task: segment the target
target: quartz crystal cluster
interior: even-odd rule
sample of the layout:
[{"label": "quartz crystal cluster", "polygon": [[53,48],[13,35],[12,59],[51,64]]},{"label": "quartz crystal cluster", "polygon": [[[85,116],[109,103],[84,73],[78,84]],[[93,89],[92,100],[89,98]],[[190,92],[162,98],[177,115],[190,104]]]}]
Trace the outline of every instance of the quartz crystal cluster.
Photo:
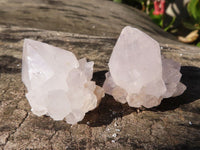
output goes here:
[{"label": "quartz crystal cluster", "polygon": [[85,115],[85,113],[97,107],[101,99],[104,95],[104,90],[98,86],[91,80],[93,73],[93,62],[87,62],[86,59],[81,59],[78,61],[74,54],[70,52],[47,44],[29,39],[25,39],[24,44],[23,50],[22,69],[22,80],[27,88],[28,92],[26,96],[32,108],[32,112],[38,116],[45,115],[49,116],[55,120],[61,120],[65,119],[69,124],[74,124],[83,119]]},{"label": "quartz crystal cluster", "polygon": [[162,99],[165,98],[181,95],[185,91],[186,87],[180,81],[181,76],[180,69],[180,65],[176,62],[172,60],[161,57],[159,43],[138,29],[127,26],[123,29],[113,50],[111,57],[109,61],[109,71],[106,75],[106,80],[104,83],[103,87],[106,93],[112,95],[116,101],[123,103],[128,103],[132,107],[139,107],[143,106],[149,108],[156,106],[160,104]]}]

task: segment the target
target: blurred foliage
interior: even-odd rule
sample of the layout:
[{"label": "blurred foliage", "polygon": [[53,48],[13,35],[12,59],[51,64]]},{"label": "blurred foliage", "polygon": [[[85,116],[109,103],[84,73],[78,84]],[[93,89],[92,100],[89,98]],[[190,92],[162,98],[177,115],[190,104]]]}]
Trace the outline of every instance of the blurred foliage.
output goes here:
[{"label": "blurred foliage", "polygon": [[[141,10],[145,12],[149,15],[153,22],[162,28],[163,28],[164,31],[168,31],[173,25],[176,19],[176,17],[173,17],[170,23],[166,26],[163,25],[163,22],[165,18],[165,15],[163,14],[155,15],[154,10],[154,4],[155,6],[154,0],[113,0],[114,2],[123,3],[132,6]],[[200,0],[190,0],[187,6],[187,10],[190,17],[187,20],[183,21],[183,26],[188,29],[192,30],[191,34],[194,30],[199,30],[200,32]],[[189,38],[189,42],[190,41],[194,41],[193,44],[196,43],[196,46],[200,47],[200,42],[198,42],[199,36],[198,32],[196,35],[195,33],[195,38],[193,37],[189,37],[193,34],[190,35],[189,33],[186,37],[182,37],[183,40],[184,38],[184,41],[188,41]],[[167,4],[168,3],[174,2],[174,0],[166,0]],[[194,40],[190,40],[191,38]]]},{"label": "blurred foliage", "polygon": [[153,22],[158,25],[158,26],[163,27],[163,15],[154,15],[153,13],[154,9],[150,9],[149,15]]},{"label": "blurred foliage", "polygon": [[187,28],[193,30],[200,30],[200,0],[190,0],[190,1],[187,6],[187,10],[190,17],[191,18],[186,19],[188,20],[183,21],[183,25]]},{"label": "blurred foliage", "polygon": [[145,12],[149,15],[153,22],[162,28],[166,31],[172,26],[175,20],[175,18],[173,18],[170,24],[166,27],[164,29],[164,25],[163,27],[163,22],[164,16],[162,15],[155,15],[153,14],[154,10],[154,5],[152,0],[114,0],[112,1],[120,3],[124,3],[126,4],[137,8]]},{"label": "blurred foliage", "polygon": [[[188,20],[183,22],[183,25],[187,28],[193,30],[200,30],[200,0],[190,0],[190,1],[187,6],[187,10],[190,17]],[[197,42],[196,46],[200,47],[200,42]],[[199,37],[195,38],[198,39],[198,38]]]},{"label": "blurred foliage", "polygon": [[121,0],[113,0],[114,2],[121,3],[123,1]]},{"label": "blurred foliage", "polygon": [[200,42],[198,42],[196,46],[200,48]]},{"label": "blurred foliage", "polygon": [[200,24],[200,0],[191,0],[188,4],[187,9],[189,14],[196,22],[196,23]]}]

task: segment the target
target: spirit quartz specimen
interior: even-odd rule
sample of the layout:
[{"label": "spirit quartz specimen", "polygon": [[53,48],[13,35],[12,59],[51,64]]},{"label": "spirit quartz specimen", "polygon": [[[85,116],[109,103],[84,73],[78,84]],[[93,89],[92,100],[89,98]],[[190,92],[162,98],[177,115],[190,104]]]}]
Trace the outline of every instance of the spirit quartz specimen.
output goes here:
[{"label": "spirit quartz specimen", "polygon": [[181,95],[185,91],[186,87],[180,81],[181,76],[180,69],[180,65],[176,62],[172,60],[161,57],[159,43],[138,29],[127,26],[123,29],[113,50],[111,57],[109,61],[109,71],[106,75],[106,80],[104,83],[103,87],[106,93],[112,95],[116,101],[123,103],[128,103],[132,107],[139,107],[143,106],[149,108],[156,106],[160,104],[162,99],[165,98]]},{"label": "spirit quartz specimen", "polygon": [[47,44],[29,39],[25,39],[24,42],[23,52],[22,67],[22,80],[27,88],[28,92],[26,95],[32,109],[31,109],[34,114],[38,116],[45,115],[49,116],[55,120],[61,120],[65,119],[69,124],[74,124],[83,119],[85,115],[85,113],[97,107],[101,99],[104,95],[104,90],[98,86],[91,80],[93,73],[93,62],[87,62],[86,59],[81,59],[78,61],[74,54],[70,52]]}]

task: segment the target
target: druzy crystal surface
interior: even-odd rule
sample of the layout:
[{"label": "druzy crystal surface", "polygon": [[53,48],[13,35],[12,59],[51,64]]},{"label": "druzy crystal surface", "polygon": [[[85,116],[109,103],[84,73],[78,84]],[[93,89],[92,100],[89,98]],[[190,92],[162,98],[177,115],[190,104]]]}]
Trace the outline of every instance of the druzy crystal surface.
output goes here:
[{"label": "druzy crystal surface", "polygon": [[70,52],[47,44],[29,39],[25,39],[24,42],[23,52],[22,67],[22,80],[27,88],[28,92],[26,95],[32,109],[31,109],[33,113],[39,116],[43,115],[47,115],[56,120],[61,120],[65,119],[67,123],[74,124],[83,119],[85,115],[85,113],[95,108],[99,103],[101,99],[104,95],[104,90],[96,85],[91,79],[93,74],[93,62],[87,62],[86,59],[81,59],[78,61],[74,54]]},{"label": "druzy crystal surface", "polygon": [[104,83],[103,87],[106,93],[112,95],[116,101],[123,103],[128,103],[132,107],[139,107],[143,106],[149,108],[156,106],[160,104],[162,99],[174,96],[177,96],[182,94],[186,88],[180,81],[181,76],[180,69],[180,65],[176,62],[172,60],[161,57],[159,43],[138,29],[127,26],[122,31],[112,52],[111,57],[109,61],[109,71],[106,75],[106,79]]}]

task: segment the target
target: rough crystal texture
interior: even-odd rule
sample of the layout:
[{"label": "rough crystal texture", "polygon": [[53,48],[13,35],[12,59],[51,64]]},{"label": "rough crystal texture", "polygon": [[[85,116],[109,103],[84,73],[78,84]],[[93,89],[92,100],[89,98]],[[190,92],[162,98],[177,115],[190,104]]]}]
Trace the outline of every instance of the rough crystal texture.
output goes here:
[{"label": "rough crystal texture", "polygon": [[25,39],[24,44],[23,50],[22,69],[22,80],[27,88],[28,92],[26,96],[32,108],[33,113],[39,116],[44,115],[48,115],[55,120],[61,120],[65,119],[67,123],[74,124],[80,121],[84,118],[85,113],[95,108],[99,103],[101,99],[104,95],[104,90],[96,85],[95,82],[91,81],[92,76],[93,72],[93,62],[87,62],[86,59],[81,59],[78,61],[73,53],[44,43],[28,39]]},{"label": "rough crystal texture", "polygon": [[180,69],[180,65],[176,62],[169,59],[161,58],[159,43],[141,31],[135,28],[129,27],[125,27],[122,31],[114,48],[111,57],[109,61],[109,71],[106,75],[106,79],[104,83],[103,87],[106,93],[112,95],[115,99],[117,101],[124,103],[128,102],[129,105],[133,107],[139,107],[143,106],[147,108],[153,107],[159,105],[162,99],[182,94],[186,88],[180,81],[181,76]]}]

